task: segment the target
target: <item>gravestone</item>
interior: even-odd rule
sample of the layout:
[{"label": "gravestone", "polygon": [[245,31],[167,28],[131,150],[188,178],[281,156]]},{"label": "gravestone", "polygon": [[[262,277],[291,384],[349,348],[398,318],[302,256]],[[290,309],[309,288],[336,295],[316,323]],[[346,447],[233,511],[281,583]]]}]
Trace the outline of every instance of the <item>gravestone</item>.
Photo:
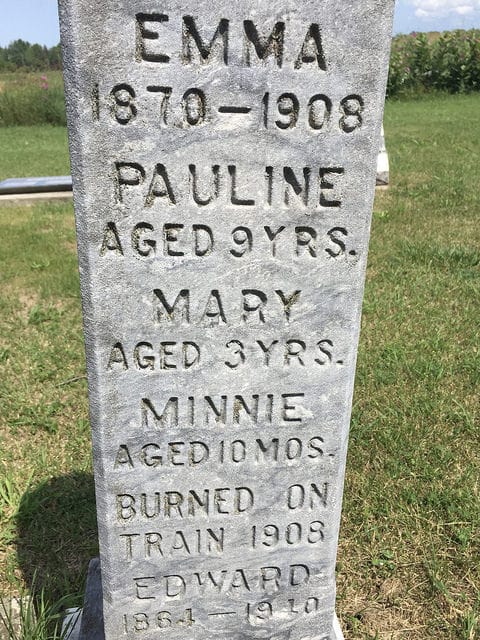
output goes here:
[{"label": "gravestone", "polygon": [[380,151],[377,160],[377,173],[376,182],[377,186],[382,187],[388,187],[390,180],[390,174],[389,159],[385,141],[384,129],[382,125],[381,136],[381,140]]},{"label": "gravestone", "polygon": [[[87,358],[103,592],[104,631],[107,640],[142,638],[274,638],[336,640],[342,637],[335,615],[335,566],[358,336],[394,0],[239,1],[235,3],[135,0],[61,0],[60,10]],[[98,565],[93,565],[80,637],[90,640],[102,636],[101,612],[94,613],[100,592]]]}]

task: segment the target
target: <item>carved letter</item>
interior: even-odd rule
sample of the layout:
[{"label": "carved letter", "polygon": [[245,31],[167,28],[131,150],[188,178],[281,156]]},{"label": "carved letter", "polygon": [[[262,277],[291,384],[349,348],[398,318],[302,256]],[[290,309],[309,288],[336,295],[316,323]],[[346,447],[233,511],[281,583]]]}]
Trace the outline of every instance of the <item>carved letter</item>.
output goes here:
[{"label": "carved letter", "polygon": [[305,64],[316,64],[320,70],[326,71],[326,64],[323,49],[322,40],[318,23],[312,23],[307,32],[300,52],[295,65],[295,69],[300,69]]},{"label": "carved letter", "polygon": [[200,63],[207,64],[216,60],[222,60],[224,64],[228,64],[228,43],[229,21],[226,19],[221,19],[217,28],[209,44],[206,44],[199,33],[193,17],[189,16],[183,16],[182,44],[182,58],[183,64],[192,64],[195,60],[195,53],[192,44],[195,44],[200,59]]},{"label": "carved letter", "polygon": [[244,47],[244,56],[246,65],[251,67],[251,44],[253,44],[258,59],[264,62],[268,56],[273,55],[279,68],[282,68],[284,45],[285,23],[281,22],[276,23],[268,37],[259,35],[256,25],[250,20],[244,20],[244,27],[245,34]]},{"label": "carved letter", "polygon": [[258,319],[257,324],[265,324],[265,318],[263,310],[267,303],[267,295],[262,291],[250,289],[246,289],[242,290],[243,300],[243,313],[242,318],[245,323],[249,321],[252,313],[258,313]]},{"label": "carved letter", "polygon": [[218,290],[212,290],[206,304],[204,312],[202,316],[202,323],[208,326],[212,326],[227,323],[220,294]]},{"label": "carved letter", "polygon": [[168,204],[175,204],[176,202],[171,186],[166,168],[163,164],[157,164],[155,168],[153,176],[145,202],[145,207],[151,207],[154,203],[156,198],[165,199]]},{"label": "carved letter", "polygon": [[146,175],[144,168],[139,163],[121,162],[115,162],[115,171],[116,197],[118,202],[123,202],[123,192],[125,187],[136,186],[140,186],[145,181]]},{"label": "carved letter", "polygon": [[293,305],[297,303],[299,299],[301,292],[300,290],[295,291],[294,293],[288,296],[280,290],[276,290],[275,292],[280,299],[283,305],[284,309],[285,318],[288,324],[290,322],[291,312]]},{"label": "carved letter", "polygon": [[[146,398],[142,399],[141,406],[142,424],[144,428],[161,427],[178,427],[178,397],[172,397],[167,402],[162,413],[158,413],[151,401]],[[153,423],[152,425],[149,419],[150,415],[153,419]]]},{"label": "carved letter", "polygon": [[192,196],[196,204],[200,206],[206,206],[218,198],[220,181],[220,168],[218,164],[211,167],[213,179],[213,187],[210,194],[204,197],[199,194],[198,183],[197,168],[194,164],[189,165],[190,177],[192,192]]},{"label": "carved letter", "polygon": [[112,370],[116,367],[113,365],[119,365],[121,369],[126,370],[128,369],[128,366],[126,358],[123,347],[121,343],[116,343],[112,349],[109,359],[107,367],[108,370]]},{"label": "carved letter", "polygon": [[109,222],[105,228],[104,232],[102,245],[100,251],[100,255],[103,256],[108,252],[115,252],[123,256],[124,254],[123,250],[115,223]]},{"label": "carved letter", "polygon": [[154,232],[154,227],[148,223],[138,223],[134,228],[131,235],[131,241],[133,250],[141,256],[143,257],[147,257],[153,254],[154,256],[156,249],[156,244],[155,240],[146,238],[147,239],[141,239],[142,234],[146,232]]},{"label": "carved letter", "polygon": [[165,321],[170,322],[177,322],[189,324],[190,320],[190,295],[189,291],[185,289],[180,291],[172,305],[168,303],[162,290],[155,288],[154,293],[155,319],[159,324]]},{"label": "carved letter", "polygon": [[148,14],[140,13],[136,15],[136,56],[138,61],[143,60],[153,62],[168,63],[170,59],[168,55],[154,51],[148,50],[146,40],[159,40],[159,35],[158,31],[147,28],[147,23],[155,23],[158,25],[168,21],[168,16],[164,14]]}]

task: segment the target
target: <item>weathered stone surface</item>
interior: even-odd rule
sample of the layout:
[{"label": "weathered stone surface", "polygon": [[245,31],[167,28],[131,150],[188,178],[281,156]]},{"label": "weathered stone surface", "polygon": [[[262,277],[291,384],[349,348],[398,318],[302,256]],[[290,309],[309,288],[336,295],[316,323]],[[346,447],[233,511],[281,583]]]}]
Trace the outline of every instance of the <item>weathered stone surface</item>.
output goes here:
[{"label": "weathered stone surface", "polygon": [[394,0],[239,1],[235,3],[63,0],[60,4],[85,329],[101,555],[106,638],[276,638],[333,640],[342,636],[334,622],[336,552],[360,315]]}]

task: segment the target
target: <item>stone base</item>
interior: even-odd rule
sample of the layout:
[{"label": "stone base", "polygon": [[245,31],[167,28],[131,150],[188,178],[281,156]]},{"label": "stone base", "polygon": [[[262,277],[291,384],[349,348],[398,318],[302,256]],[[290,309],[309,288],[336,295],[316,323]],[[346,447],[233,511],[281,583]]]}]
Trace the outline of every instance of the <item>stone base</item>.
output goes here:
[{"label": "stone base", "polygon": [[333,626],[333,631],[334,635],[333,640],[344,640],[344,636],[340,626],[339,620],[335,614]]},{"label": "stone base", "polygon": [[83,610],[82,608],[70,608],[66,610],[64,619],[62,624],[61,637],[65,640],[78,640],[80,629]]},{"label": "stone base", "polygon": [[385,187],[389,185],[390,177],[389,159],[387,151],[385,145],[385,140],[383,127],[382,125],[381,140],[381,147],[380,152],[378,156],[377,163],[377,174],[376,183],[377,187],[381,186]]},{"label": "stone base", "polygon": [[[84,609],[68,609],[62,627],[62,637],[66,640],[105,640],[103,624],[103,600],[101,579],[100,562],[99,558],[95,558],[90,563],[88,572],[84,605]],[[344,640],[344,636],[341,629],[337,616],[335,614],[333,626],[333,636],[331,640]]]},{"label": "stone base", "polygon": [[62,637],[66,640],[104,640],[103,611],[103,599],[101,578],[100,563],[99,558],[95,558],[89,563],[84,604],[83,609],[69,609],[63,623],[62,632]]}]

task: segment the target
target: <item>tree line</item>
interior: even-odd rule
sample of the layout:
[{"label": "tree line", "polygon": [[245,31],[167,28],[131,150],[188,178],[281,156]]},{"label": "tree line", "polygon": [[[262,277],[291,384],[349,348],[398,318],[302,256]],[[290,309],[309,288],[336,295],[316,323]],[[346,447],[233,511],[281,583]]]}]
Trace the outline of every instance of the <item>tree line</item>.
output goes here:
[{"label": "tree line", "polygon": [[[480,90],[480,30],[462,30],[440,33],[415,33],[397,36],[393,40],[387,96],[391,97],[405,96],[436,91],[455,93],[466,93]],[[18,38],[6,47],[0,47],[0,72],[21,70],[26,71],[62,70],[62,61],[60,44],[49,48],[38,44],[33,44]]]},{"label": "tree line", "polygon": [[58,70],[62,69],[61,49],[59,44],[50,48],[37,44],[32,44],[21,39],[17,39],[5,47],[0,47],[0,71],[14,71],[18,70],[35,71]]}]

